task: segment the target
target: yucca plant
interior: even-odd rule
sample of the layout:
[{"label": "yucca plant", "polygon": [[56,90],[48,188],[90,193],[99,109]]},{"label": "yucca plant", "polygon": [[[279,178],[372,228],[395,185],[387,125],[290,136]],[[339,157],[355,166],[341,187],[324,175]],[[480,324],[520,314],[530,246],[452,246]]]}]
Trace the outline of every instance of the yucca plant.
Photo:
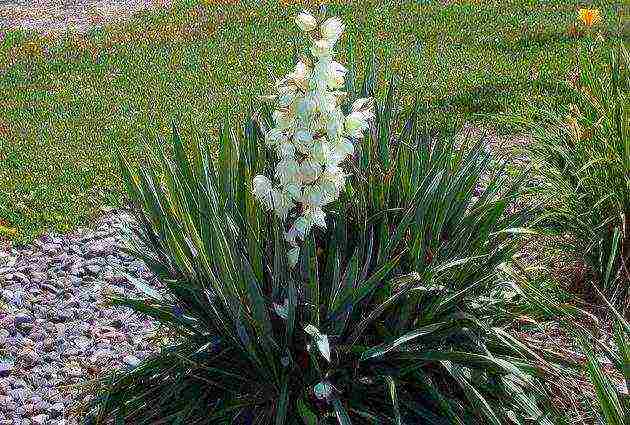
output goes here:
[{"label": "yucca plant", "polygon": [[[295,268],[289,267],[283,222],[261,209],[251,191],[253,176],[270,171],[274,159],[264,146],[264,130],[272,125],[266,108],[237,131],[224,130],[216,143],[185,145],[174,130],[172,154],[157,151],[140,171],[131,169],[123,159],[122,167],[130,201],[137,218],[139,241],[133,251],[164,283],[163,293],[147,289],[147,299],[114,299],[116,303],[156,319],[169,330],[170,338],[158,354],[132,369],[109,376],[95,396],[89,418],[96,422],[194,424],[454,424],[553,423],[544,412],[545,389],[537,377],[536,359],[501,327],[502,287],[495,270],[512,256],[525,213],[509,209],[520,183],[507,184],[506,176],[489,168],[489,157],[480,143],[471,148],[457,148],[452,137],[433,138],[424,131],[418,107],[404,120],[397,113],[393,80],[384,101],[377,102],[375,122],[355,153],[347,190],[329,207],[326,228],[312,231],[304,242]],[[374,94],[375,66],[368,66],[361,88],[354,91],[355,67],[350,68],[347,89],[364,97]]]},{"label": "yucca plant", "polygon": [[630,274],[630,136],[629,93],[630,83],[628,51],[621,42],[617,51],[611,53],[609,63],[604,65],[592,61],[592,51],[582,51],[580,56],[580,78],[571,85],[575,89],[576,104],[571,106],[569,116],[548,110],[538,114],[536,122],[527,122],[522,130],[532,134],[533,142],[525,149],[535,165],[534,177],[539,183],[533,196],[542,206],[541,225],[553,235],[563,253],[587,266],[591,274],[584,280],[594,282],[622,311],[626,311],[629,300]]},{"label": "yucca plant", "polygon": [[[599,413],[598,424],[625,425],[630,424],[630,398],[627,393],[630,386],[630,326],[626,320],[608,300],[600,293],[601,297],[610,313],[613,320],[613,345],[609,346],[588,334],[583,332],[577,336],[581,347],[586,356],[586,371],[595,391]],[[601,352],[605,358],[609,360],[614,371],[621,377],[622,381],[620,385],[612,380],[609,372],[605,372],[597,352]],[[625,387],[625,391],[620,390],[620,386]]]}]

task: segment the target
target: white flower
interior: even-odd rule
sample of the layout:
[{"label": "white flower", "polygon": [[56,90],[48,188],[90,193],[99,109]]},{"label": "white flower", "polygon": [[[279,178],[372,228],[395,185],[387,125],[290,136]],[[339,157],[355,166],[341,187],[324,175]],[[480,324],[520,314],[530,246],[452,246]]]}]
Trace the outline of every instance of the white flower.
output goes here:
[{"label": "white flower", "polygon": [[330,202],[328,194],[324,188],[320,185],[312,185],[307,187],[303,190],[303,194],[301,199],[303,204],[304,204],[309,208],[317,208],[321,207]]},{"label": "white flower", "polygon": [[305,96],[299,103],[297,107],[297,113],[302,119],[306,119],[312,115],[317,109],[317,105],[316,101],[313,96]]},{"label": "white flower", "polygon": [[332,61],[330,64],[328,74],[328,87],[331,89],[338,89],[344,85],[344,78],[347,72],[347,70],[344,66],[337,62]]},{"label": "white flower", "polygon": [[316,140],[312,145],[310,152],[311,157],[313,161],[317,162],[319,164],[325,165],[330,151],[329,145],[325,137],[321,137]]},{"label": "white flower", "polygon": [[332,141],[337,140],[341,136],[343,129],[344,118],[342,113],[339,110],[330,115],[326,125],[326,131],[328,139]]},{"label": "white flower", "polygon": [[301,153],[305,155],[309,153],[312,148],[313,144],[313,136],[308,130],[304,129],[300,129],[295,132],[294,136],[294,140],[297,150]]},{"label": "white flower", "polygon": [[280,218],[286,219],[289,210],[295,206],[294,202],[289,195],[282,191],[275,189],[271,193],[272,201],[272,205],[275,212]]},{"label": "white flower", "polygon": [[302,189],[301,182],[297,182],[291,183],[286,185],[284,189],[288,196],[290,196],[292,200],[296,201],[297,200],[302,196]]},{"label": "white flower", "polygon": [[288,142],[279,143],[277,151],[281,158],[285,159],[290,158],[294,158],[295,154],[295,148],[293,144]]},{"label": "white flower", "polygon": [[304,11],[296,17],[295,21],[298,26],[302,31],[307,32],[313,31],[317,27],[317,22],[315,18],[310,14],[308,12]]},{"label": "white flower", "polygon": [[352,156],[354,153],[354,146],[352,142],[344,138],[340,138],[342,139],[338,139],[337,143],[331,144],[331,152],[329,156],[328,161],[326,165],[332,166],[336,166],[343,161],[349,156]]},{"label": "white flower", "polygon": [[322,209],[318,207],[309,209],[305,212],[305,217],[315,225],[321,228],[326,228],[326,224],[325,219],[326,215]]},{"label": "white flower", "polygon": [[287,107],[293,102],[296,97],[296,87],[293,85],[286,86],[282,86],[278,87],[278,104],[282,107]]},{"label": "white flower", "polygon": [[294,119],[287,111],[283,111],[277,110],[273,112],[273,119],[279,130],[287,129],[293,127]]},{"label": "white flower", "polygon": [[363,111],[354,111],[346,118],[345,123],[345,130],[347,135],[354,138],[363,138],[363,132],[369,128],[368,123],[368,119],[371,118],[371,114],[367,112]]},{"label": "white flower", "polygon": [[330,354],[330,346],[329,341],[327,335],[323,334],[313,325],[309,324],[304,328],[305,332],[311,336],[313,340],[317,345],[320,352],[325,359],[330,362],[331,358]]},{"label": "white flower", "polygon": [[352,107],[352,111],[370,110],[373,106],[373,99],[371,98],[361,98],[354,101]]},{"label": "white flower", "polygon": [[329,57],[332,55],[332,49],[333,45],[329,41],[325,39],[316,40],[310,50],[313,55],[314,56],[319,59]]},{"label": "white flower", "polygon": [[303,183],[308,184],[314,182],[320,175],[322,170],[322,166],[316,162],[308,159],[301,163],[300,169],[300,173],[301,177]]},{"label": "white flower", "polygon": [[287,139],[282,130],[277,128],[273,128],[266,133],[265,136],[266,143],[270,145],[274,145]]},{"label": "white flower", "polygon": [[278,163],[276,168],[275,175],[282,185],[287,185],[296,183],[300,181],[300,166],[298,162],[292,159],[284,159]]},{"label": "white flower", "polygon": [[271,205],[271,195],[273,190],[271,181],[266,177],[262,175],[257,175],[253,180],[253,192],[256,198],[268,207]]},{"label": "white flower", "polygon": [[334,95],[330,93],[326,93],[318,97],[318,107],[320,111],[324,114],[336,116],[342,118],[343,116],[337,107],[339,102],[337,102],[338,98]]},{"label": "white flower", "polygon": [[290,74],[289,77],[295,84],[303,90],[308,90],[308,80],[311,75],[311,70],[309,66],[302,61],[297,63],[293,73]]},{"label": "white flower", "polygon": [[341,191],[345,186],[345,182],[346,176],[345,172],[340,167],[332,165],[334,166],[327,166],[321,177],[322,185],[327,184],[327,183],[331,185],[330,189],[326,188],[326,190],[332,191],[333,189],[336,193],[337,197]]},{"label": "white flower", "polygon": [[321,34],[324,40],[326,40],[332,47],[338,41],[344,29],[343,23],[337,17],[332,17],[323,22],[320,28]]}]

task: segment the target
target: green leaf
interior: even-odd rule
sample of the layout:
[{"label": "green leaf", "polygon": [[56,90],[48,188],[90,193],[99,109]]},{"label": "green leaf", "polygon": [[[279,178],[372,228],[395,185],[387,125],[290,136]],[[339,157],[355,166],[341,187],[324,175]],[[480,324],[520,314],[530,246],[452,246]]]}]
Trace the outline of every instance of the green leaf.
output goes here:
[{"label": "green leaf", "polygon": [[345,408],[341,402],[338,398],[333,398],[332,402],[333,406],[339,425],[351,425],[352,423],[348,414]]},{"label": "green leaf", "polygon": [[163,299],[159,292],[158,292],[150,286],[146,284],[143,280],[137,278],[125,272],[121,269],[118,269],[118,272],[126,278],[129,282],[133,284],[136,289],[152,299],[160,301]]},{"label": "green leaf", "polygon": [[485,418],[493,425],[501,425],[501,421],[494,411],[493,408],[485,398],[464,376],[461,372],[461,367],[453,365],[448,361],[441,362],[456,380],[466,395],[468,399]]},{"label": "green leaf", "polygon": [[395,417],[395,425],[403,425],[402,416],[401,416],[396,388],[396,384],[394,380],[391,376],[386,376],[385,379],[388,391],[388,394],[391,400],[394,413]]},{"label": "green leaf", "polygon": [[415,330],[407,333],[388,344],[384,344],[367,350],[361,354],[360,361],[364,361],[370,359],[380,357],[406,343],[420,337],[434,332],[440,329],[445,323],[436,323]]},{"label": "green leaf", "polygon": [[286,421],[288,413],[289,388],[288,383],[288,377],[285,376],[284,382],[282,388],[278,401],[278,405],[276,413],[276,418],[275,425],[284,425]]},{"label": "green leaf", "polygon": [[316,414],[312,411],[310,409],[301,397],[297,402],[297,408],[300,415],[303,421],[304,425],[318,425],[318,420]]}]

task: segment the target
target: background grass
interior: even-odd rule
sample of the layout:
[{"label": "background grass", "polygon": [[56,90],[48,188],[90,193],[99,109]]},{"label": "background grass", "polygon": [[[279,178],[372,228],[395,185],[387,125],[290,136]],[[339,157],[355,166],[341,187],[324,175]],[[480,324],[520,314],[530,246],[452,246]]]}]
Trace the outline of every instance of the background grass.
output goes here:
[{"label": "background grass", "polygon": [[[269,83],[292,67],[292,44],[299,41],[291,18],[309,2],[214,2],[186,1],[167,11],[143,13],[126,23],[92,31],[86,35],[40,36],[9,31],[0,43],[0,224],[18,230],[11,238],[23,244],[45,231],[66,231],[89,221],[104,206],[121,206],[122,189],[113,147],[118,146],[127,156],[141,160],[143,144],[162,145],[174,120],[187,140],[211,137],[221,125],[245,113],[256,96],[269,92]],[[517,1],[459,2],[358,0],[345,2],[329,2],[329,13],[339,15],[349,27],[338,51],[345,52],[346,37],[355,37],[359,60],[373,47],[382,65],[378,73],[382,79],[396,73],[402,81],[403,105],[409,105],[417,92],[426,109],[429,123],[438,129],[463,120],[480,120],[477,115],[519,111],[523,105],[542,104],[562,105],[571,101],[561,84],[575,65],[575,51],[587,38],[568,35],[580,1]],[[621,2],[594,2],[602,10],[605,22],[600,28],[611,47],[623,12]]]}]

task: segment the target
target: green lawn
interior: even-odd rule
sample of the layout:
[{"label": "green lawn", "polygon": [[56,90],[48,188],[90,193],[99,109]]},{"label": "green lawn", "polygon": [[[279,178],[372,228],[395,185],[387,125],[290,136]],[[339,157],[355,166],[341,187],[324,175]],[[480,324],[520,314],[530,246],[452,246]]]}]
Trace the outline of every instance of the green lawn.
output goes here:
[{"label": "green lawn", "polygon": [[[296,2],[284,7],[276,1],[263,1],[261,6],[199,4],[191,0],[168,12],[143,14],[125,24],[96,30],[86,36],[41,37],[9,31],[0,43],[0,225],[17,229],[16,242],[25,243],[47,230],[65,231],[89,221],[104,206],[119,206],[122,201],[119,175],[114,153],[116,146],[131,157],[141,159],[143,144],[160,145],[169,131],[170,122],[175,120],[187,139],[212,137],[221,124],[243,114],[254,97],[268,92],[273,79],[291,68],[291,46],[298,32],[292,24],[292,17],[304,7]],[[378,73],[384,78],[393,73],[400,77],[403,104],[409,105],[416,92],[428,109],[428,121],[437,128],[456,121],[481,119],[474,114],[517,112],[527,106],[548,103],[559,105],[569,102],[561,83],[574,65],[576,49],[587,39],[568,36],[567,28],[574,21],[580,1],[506,1],[452,2],[448,7],[437,1],[359,1],[330,3],[329,14],[337,14],[347,23],[348,31],[341,44],[342,53],[349,36],[357,41],[359,59],[368,55],[372,41],[382,65]],[[596,2],[604,16],[605,46],[612,45],[622,3]],[[606,54],[606,47],[594,55]]]}]

